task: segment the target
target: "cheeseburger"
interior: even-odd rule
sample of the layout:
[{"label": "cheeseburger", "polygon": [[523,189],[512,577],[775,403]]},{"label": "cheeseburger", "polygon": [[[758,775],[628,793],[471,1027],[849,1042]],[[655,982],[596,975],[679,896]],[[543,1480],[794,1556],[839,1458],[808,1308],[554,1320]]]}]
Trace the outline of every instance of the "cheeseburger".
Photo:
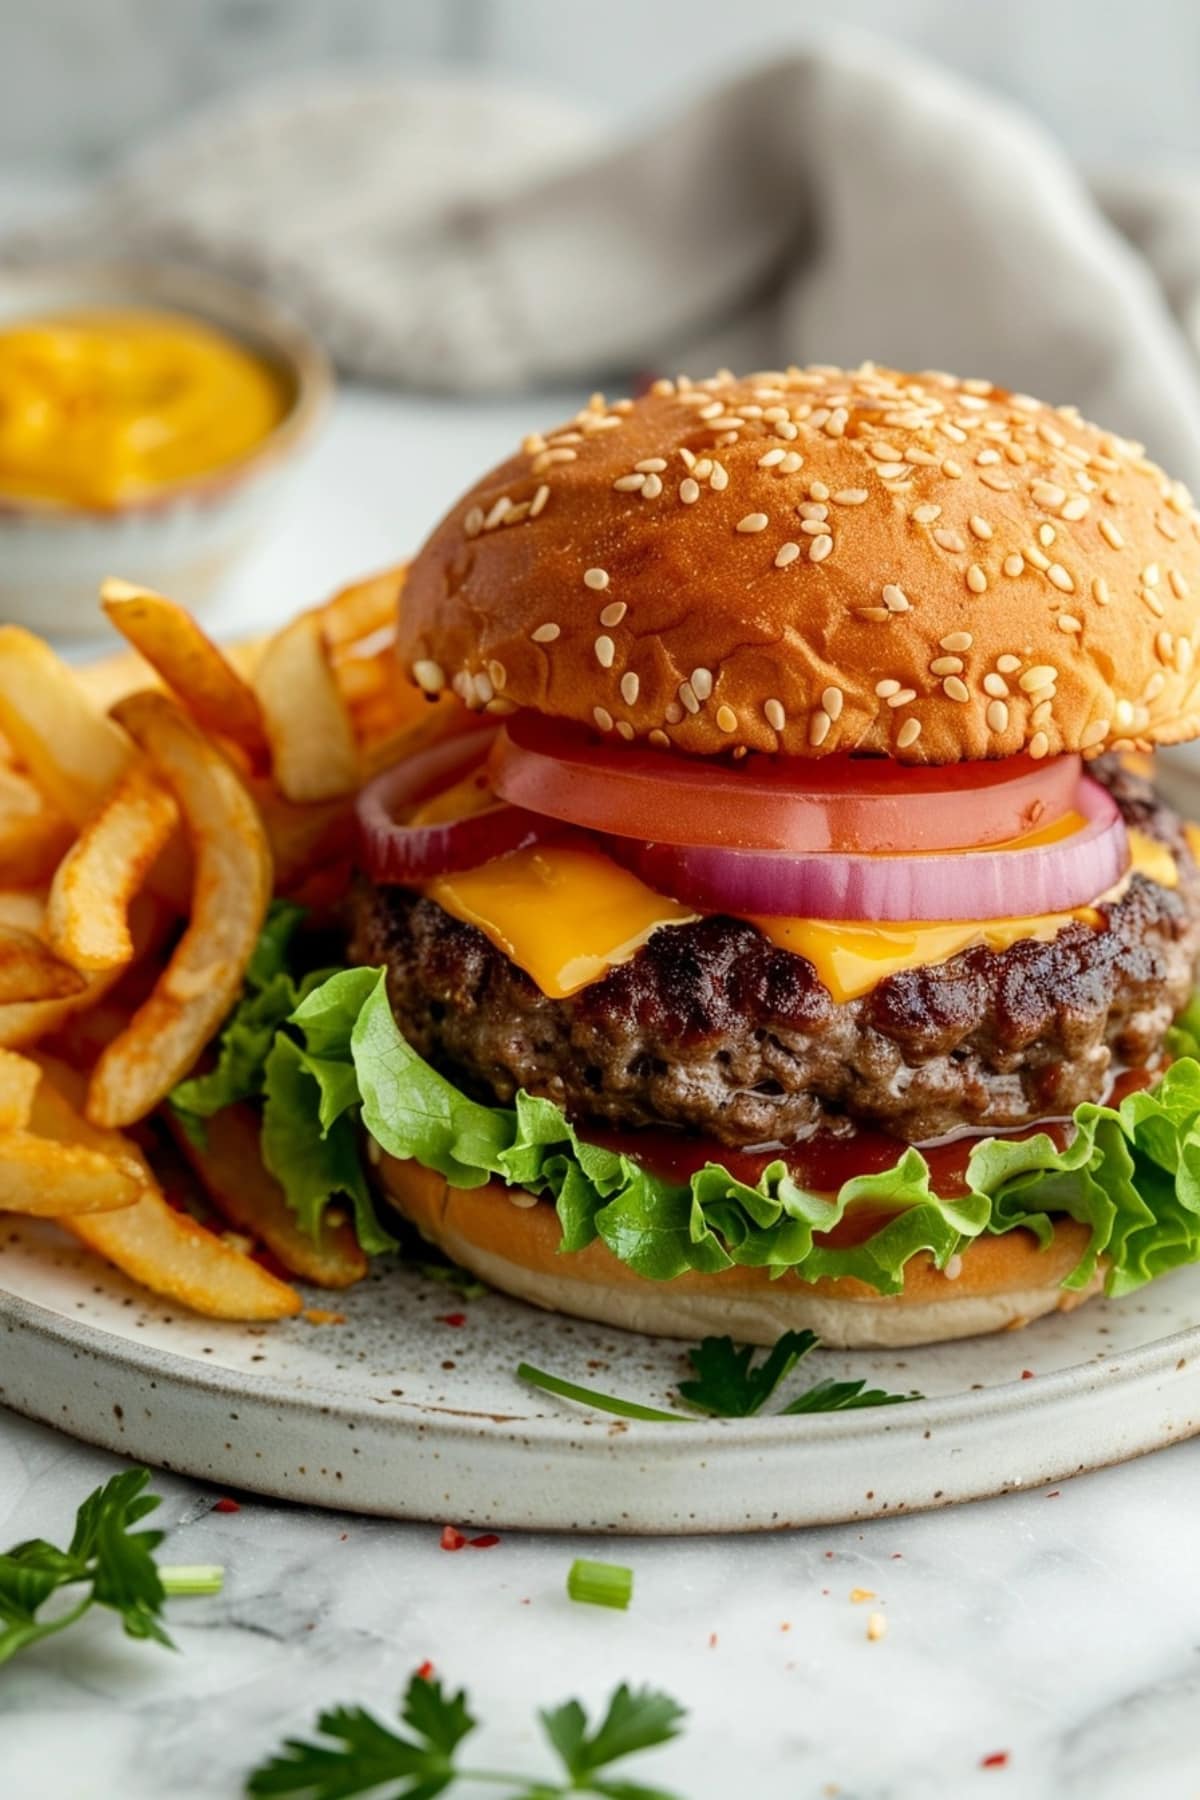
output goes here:
[{"label": "cheeseburger", "polygon": [[1188,831],[1154,791],[1148,753],[1199,732],[1200,523],[1189,495],[1125,439],[990,382],[865,367],[657,381],[642,399],[591,403],[485,476],[447,514],[410,568],[400,607],[404,672],[464,727],[379,779],[360,799],[364,873],[354,899],[355,1063],[374,1174],[395,1207],[426,1237],[493,1286],[554,1310],[656,1333],[724,1332],[753,1343],[808,1325],[833,1345],[911,1344],[1009,1327],[1200,1257],[1200,1071],[1179,1028],[1200,951],[1200,881]]}]

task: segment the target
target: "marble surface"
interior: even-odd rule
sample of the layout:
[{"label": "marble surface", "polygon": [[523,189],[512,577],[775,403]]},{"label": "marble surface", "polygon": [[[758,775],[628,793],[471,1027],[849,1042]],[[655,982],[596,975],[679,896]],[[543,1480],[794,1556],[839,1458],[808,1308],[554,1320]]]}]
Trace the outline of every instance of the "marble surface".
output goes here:
[{"label": "marble surface", "polygon": [[[577,1694],[594,1706],[621,1679],[663,1685],[691,1710],[686,1738],[629,1766],[690,1800],[808,1800],[955,1800],[994,1793],[1034,1800],[1195,1800],[1200,1791],[1200,1537],[1194,1529],[1200,1441],[1062,1486],[925,1517],[751,1539],[592,1543],[506,1533],[494,1550],[448,1555],[439,1548],[439,1525],[405,1526],[299,1510],[242,1495],[239,1513],[213,1512],[218,1491],[172,1477],[158,1478],[171,1562],[223,1562],[229,1574],[222,1598],[171,1603],[178,1658],[125,1642],[104,1617],[0,1670],[0,1792],[17,1800],[230,1800],[255,1762],[324,1706],[342,1699],[388,1709],[412,1669],[430,1658],[447,1680],[467,1685],[484,1726],[476,1760],[546,1771],[532,1722],[535,1706]],[[532,419],[555,416],[557,402],[472,408],[348,394],[304,474],[290,520],[244,569],[213,617],[223,629],[250,628],[408,550],[447,499]],[[76,1503],[116,1467],[112,1458],[0,1413],[0,1545],[34,1534],[66,1536]],[[624,1615],[569,1604],[563,1588],[571,1556],[592,1553],[635,1567],[635,1605]],[[867,1616],[877,1608],[889,1621],[885,1639],[867,1641]],[[1008,1752],[1006,1766],[980,1766],[995,1752]]]}]

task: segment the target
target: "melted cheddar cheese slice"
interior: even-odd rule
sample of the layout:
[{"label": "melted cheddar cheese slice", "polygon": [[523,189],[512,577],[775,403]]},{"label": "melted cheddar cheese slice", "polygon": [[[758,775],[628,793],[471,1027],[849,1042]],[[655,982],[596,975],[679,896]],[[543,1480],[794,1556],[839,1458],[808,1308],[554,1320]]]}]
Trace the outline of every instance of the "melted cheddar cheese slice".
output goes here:
[{"label": "melted cheddar cheese slice", "polygon": [[[551,998],[564,998],[603,977],[611,968],[631,959],[656,929],[688,923],[700,915],[659,894],[584,841],[547,844],[520,851],[473,870],[436,878],[424,890],[448,913],[477,927]],[[914,966],[941,963],[975,944],[1001,951],[1019,939],[1049,939],[1074,919],[1098,929],[1102,918],[1092,906],[1061,913],[980,921],[875,923],[755,916],[750,921],[771,941],[809,961],[836,1002],[851,1001],[890,976]],[[1178,874],[1170,851],[1139,831],[1129,831],[1131,868],[1168,888],[1177,886]]]}]

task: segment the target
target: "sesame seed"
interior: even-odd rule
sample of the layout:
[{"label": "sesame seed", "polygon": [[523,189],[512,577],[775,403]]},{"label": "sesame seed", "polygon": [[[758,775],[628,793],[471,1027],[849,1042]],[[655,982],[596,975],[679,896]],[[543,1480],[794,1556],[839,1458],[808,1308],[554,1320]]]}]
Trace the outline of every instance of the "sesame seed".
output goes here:
[{"label": "sesame seed", "polygon": [[972,515],[969,520],[969,527],[973,535],[977,538],[984,541],[990,540],[993,534],[991,525],[981,515]]},{"label": "sesame seed", "polygon": [[810,561],[819,562],[825,560],[832,552],[834,545],[833,536],[825,535],[814,537],[810,551]]},{"label": "sesame seed", "polygon": [[793,474],[803,465],[803,457],[797,452],[789,450],[778,467],[781,474]]},{"label": "sesame seed", "polygon": [[1052,715],[1053,705],[1052,700],[1046,699],[1033,707],[1031,714],[1031,721],[1035,728],[1043,727],[1049,723]]},{"label": "sesame seed", "polygon": [[1090,502],[1085,495],[1076,495],[1066,502],[1061,509],[1060,516],[1065,520],[1075,522],[1084,518],[1090,509]]},{"label": "sesame seed", "polygon": [[713,474],[713,462],[711,457],[703,457],[694,463],[693,472],[696,478],[701,481],[706,480]]},{"label": "sesame seed", "polygon": [[908,703],[917,697],[916,690],[909,688],[902,688],[897,692],[890,695],[887,699],[886,703],[890,708],[895,709]]},{"label": "sesame seed", "polygon": [[1056,533],[1053,527],[1047,523],[1043,523],[1038,529],[1038,539],[1043,547],[1048,548],[1056,541]]},{"label": "sesame seed", "polygon": [[679,497],[684,504],[693,504],[699,499],[701,490],[699,484],[693,477],[688,476],[679,484]]},{"label": "sesame seed", "polygon": [[1000,459],[999,451],[991,447],[982,449],[977,455],[975,461],[977,465],[984,466],[998,463]]},{"label": "sesame seed", "polygon": [[949,478],[954,479],[961,478],[963,471],[961,465],[952,459],[944,459],[941,465],[941,472]]},{"label": "sesame seed", "polygon": [[627,671],[621,676],[620,687],[620,692],[625,703],[631,706],[635,704],[638,698],[640,683],[639,676],[634,671]]},{"label": "sesame seed", "polygon": [[947,697],[958,702],[967,702],[970,698],[969,690],[959,676],[953,674],[942,683],[943,690]]},{"label": "sesame seed", "polygon": [[479,701],[485,705],[494,698],[494,689],[490,678],[486,672],[480,670],[473,678],[474,691]]},{"label": "sesame seed", "polygon": [[1013,484],[1011,480],[1001,472],[993,470],[987,470],[980,477],[980,482],[994,491],[1001,492],[1011,491]]},{"label": "sesame seed", "polygon": [[994,699],[989,702],[986,711],[986,721],[989,727],[993,732],[1002,733],[1008,728],[1008,708],[1004,701],[999,699]]},{"label": "sesame seed", "polygon": [[1151,587],[1158,585],[1160,578],[1160,569],[1157,563],[1151,562],[1144,567],[1141,573],[1141,580],[1146,586]]},{"label": "sesame seed", "polygon": [[764,715],[771,728],[778,732],[782,732],[786,723],[786,716],[784,708],[778,699],[770,698],[765,701],[763,707]]},{"label": "sesame seed", "polygon": [[815,479],[809,486],[809,493],[812,500],[825,503],[830,497],[830,491],[825,483]]},{"label": "sesame seed", "polygon": [[637,492],[642,489],[647,479],[643,474],[627,474],[616,479],[613,483],[613,488],[619,492]]},{"label": "sesame seed", "polygon": [[867,452],[873,458],[880,462],[889,462],[893,463],[901,461],[903,457],[903,453],[892,445],[885,442],[873,441],[866,445]]},{"label": "sesame seed", "polygon": [[984,676],[982,684],[984,691],[990,696],[1003,699],[1008,697],[1010,692],[1009,686],[1001,675],[990,672]]},{"label": "sesame seed", "polygon": [[909,717],[901,726],[897,734],[896,743],[898,748],[905,749],[911,746],[921,734],[921,723],[917,718]]},{"label": "sesame seed", "polygon": [[692,688],[699,700],[704,701],[710,697],[713,689],[713,677],[711,671],[704,667],[700,667],[692,671],[690,679]]},{"label": "sesame seed", "polygon": [[1150,609],[1158,618],[1165,617],[1165,606],[1153,589],[1140,588],[1137,595]]},{"label": "sesame seed", "polygon": [[720,462],[714,462],[710,480],[713,491],[722,491],[728,486],[728,473]]},{"label": "sesame seed", "polygon": [[1101,605],[1109,605],[1111,597],[1107,582],[1103,577],[1094,577],[1091,584],[1091,592],[1097,603]]},{"label": "sesame seed", "polygon": [[543,483],[538,487],[530,504],[529,517],[534,518],[538,517],[546,505],[550,495],[550,487]]},{"label": "sesame seed", "polygon": [[1057,588],[1065,592],[1074,592],[1075,584],[1071,574],[1060,564],[1054,562],[1046,572],[1049,580]]},{"label": "sesame seed", "polygon": [[980,593],[986,591],[988,583],[986,573],[979,564],[971,564],[966,573],[966,584],[973,593]]},{"label": "sesame seed", "polygon": [[1186,674],[1190,670],[1193,660],[1193,647],[1189,638],[1181,636],[1176,642],[1175,659],[1176,668],[1180,674]]},{"label": "sesame seed", "polygon": [[901,683],[895,679],[887,678],[876,683],[875,693],[878,697],[886,699],[897,694],[901,691]]},{"label": "sesame seed", "polygon": [[876,1611],[870,1614],[867,1621],[866,1633],[868,1641],[876,1642],[881,1640],[887,1635],[888,1623],[886,1616],[881,1612]]},{"label": "sesame seed", "polygon": [[1133,708],[1131,703],[1123,698],[1117,700],[1115,707],[1115,718],[1118,728],[1125,729],[1132,725],[1133,717]]},{"label": "sesame seed", "polygon": [[971,648],[973,641],[973,634],[963,631],[956,631],[941,638],[939,642],[942,649],[953,652],[965,652]]},{"label": "sesame seed", "polygon": [[958,656],[949,655],[935,658],[929,665],[931,673],[938,676],[961,673],[964,666],[962,659]]},{"label": "sesame seed", "polygon": [[934,504],[923,504],[914,509],[911,516],[917,523],[933,523],[941,514],[941,507]]},{"label": "sesame seed", "polygon": [[597,705],[593,709],[593,720],[602,732],[612,731],[614,722],[611,714],[602,706]]},{"label": "sesame seed", "polygon": [[1044,731],[1038,730],[1030,740],[1028,750],[1030,757],[1037,761],[1046,756],[1050,747],[1048,737]]},{"label": "sesame seed", "polygon": [[1068,633],[1079,633],[1082,629],[1082,622],[1073,615],[1062,613],[1058,617],[1057,622],[1060,629]]},{"label": "sesame seed", "polygon": [[1054,684],[1058,678],[1058,669],[1049,665],[1035,665],[1029,669],[1020,677],[1019,685],[1024,692],[1028,694],[1048,684]]},{"label": "sesame seed", "polygon": [[506,495],[498,498],[484,519],[482,529],[486,531],[492,530],[502,522],[512,505],[511,499]]},{"label": "sesame seed", "polygon": [[615,655],[615,647],[612,639],[605,635],[600,635],[595,640],[594,649],[597,660],[604,669],[612,667]]},{"label": "sesame seed", "polygon": [[585,585],[591,589],[598,591],[602,591],[608,587],[610,578],[608,572],[602,568],[594,567],[586,570],[583,577]]},{"label": "sesame seed", "polygon": [[829,686],[823,691],[822,698],[823,708],[835,723],[840,717],[843,709],[844,697],[841,689],[835,686]]},{"label": "sesame seed", "polygon": [[666,732],[656,727],[648,733],[648,742],[660,748],[669,748],[670,740]]},{"label": "sesame seed", "polygon": [[1110,722],[1106,719],[1100,719],[1087,726],[1081,735],[1080,742],[1082,748],[1091,748],[1103,742],[1108,735]]},{"label": "sesame seed", "polygon": [[466,514],[463,524],[464,533],[469,538],[475,537],[482,531],[484,523],[484,513],[480,507],[474,506]]},{"label": "sesame seed", "polygon": [[507,672],[504,664],[492,658],[487,665],[489,677],[495,690],[502,690],[506,684]]},{"label": "sesame seed", "polygon": [[1171,632],[1164,629],[1157,634],[1155,642],[1158,655],[1164,663],[1172,662],[1174,651],[1174,640]]},{"label": "sesame seed", "polygon": [[1017,655],[1010,653],[1004,653],[996,659],[997,669],[1003,674],[1015,673],[1020,667],[1020,659]]},{"label": "sesame seed", "polygon": [[666,460],[660,457],[650,457],[637,462],[634,466],[636,471],[644,473],[660,473],[666,470],[668,465]]},{"label": "sesame seed", "polygon": [[1057,511],[1065,502],[1067,498],[1066,490],[1056,484],[1041,480],[1037,480],[1032,483],[1031,494],[1037,504]]},{"label": "sesame seed", "polygon": [[700,711],[700,703],[689,681],[685,679],[679,686],[677,691],[680,699],[688,712],[694,715]]},{"label": "sesame seed", "polygon": [[730,706],[724,704],[718,708],[716,715],[716,723],[721,731],[728,734],[736,731],[738,722],[737,715]]},{"label": "sesame seed", "polygon": [[1184,576],[1178,570],[1172,569],[1168,573],[1168,580],[1173,592],[1177,598],[1185,598],[1189,593],[1189,586]]},{"label": "sesame seed", "polygon": [[657,498],[663,491],[663,484],[660,476],[656,473],[646,474],[641,490],[641,497],[646,500]]},{"label": "sesame seed", "polygon": [[599,622],[606,627],[614,627],[620,625],[628,610],[627,602],[619,601],[614,601],[607,604],[599,614]]},{"label": "sesame seed", "polygon": [[634,727],[627,721],[621,720],[616,722],[616,729],[620,737],[626,741],[633,741],[635,734]]},{"label": "sesame seed", "polygon": [[413,663],[412,672],[418,685],[427,693],[438,693],[445,685],[445,675],[441,666],[435,660],[421,659]]},{"label": "sesame seed", "polygon": [[904,590],[895,583],[885,585],[882,591],[883,601],[889,612],[898,613],[905,613],[911,610],[911,604]]},{"label": "sesame seed", "polygon": [[775,555],[774,566],[778,568],[784,568],[800,556],[800,545],[792,540],[783,544]]},{"label": "sesame seed", "polygon": [[664,716],[668,724],[677,725],[682,721],[684,714],[684,709],[678,702],[673,700],[667,704],[664,710]]},{"label": "sesame seed", "polygon": [[682,460],[689,471],[693,469],[697,460],[693,452],[685,446],[681,446],[679,450],[679,454]]},{"label": "sesame seed", "polygon": [[735,529],[738,533],[747,534],[755,534],[764,530],[769,523],[768,514],[756,512],[745,515],[737,524]]},{"label": "sesame seed", "polygon": [[560,635],[560,625],[548,622],[537,627],[531,634],[532,642],[543,644],[554,642]]},{"label": "sesame seed", "polygon": [[883,480],[897,480],[908,475],[911,471],[909,465],[903,462],[877,464],[876,471]]},{"label": "sesame seed", "polygon": [[757,467],[762,468],[771,468],[776,466],[784,460],[786,453],[782,448],[776,447],[764,453],[758,460]]},{"label": "sesame seed", "polygon": [[1120,531],[1109,519],[1102,517],[1099,521],[1099,529],[1110,546],[1115,549],[1123,549],[1125,541]]},{"label": "sesame seed", "polygon": [[939,527],[933,531],[932,535],[935,542],[940,547],[951,552],[963,552],[966,547],[965,541],[960,533],[952,529]]},{"label": "sesame seed", "polygon": [[1043,572],[1050,568],[1050,560],[1041,549],[1034,545],[1029,545],[1024,552],[1026,560],[1034,567]]},{"label": "sesame seed", "polygon": [[865,503],[869,499],[868,490],[861,488],[840,489],[831,496],[835,504],[855,506]]},{"label": "sesame seed", "polygon": [[819,747],[825,740],[831,728],[832,722],[827,712],[823,710],[817,710],[811,716],[809,726],[809,741],[812,746]]},{"label": "sesame seed", "polygon": [[1020,553],[1012,553],[1005,558],[1003,565],[1003,572],[1008,576],[1014,578],[1019,577],[1024,569],[1024,560]]},{"label": "sesame seed", "polygon": [[886,607],[864,607],[854,608],[855,616],[870,622],[882,622],[890,620],[893,616]]}]

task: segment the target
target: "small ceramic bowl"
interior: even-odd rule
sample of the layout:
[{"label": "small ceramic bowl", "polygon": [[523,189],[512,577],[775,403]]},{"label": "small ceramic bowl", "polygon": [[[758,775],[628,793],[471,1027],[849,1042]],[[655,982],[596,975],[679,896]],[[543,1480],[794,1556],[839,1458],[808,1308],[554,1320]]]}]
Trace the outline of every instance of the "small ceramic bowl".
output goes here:
[{"label": "small ceramic bowl", "polygon": [[43,634],[84,638],[99,634],[98,584],[111,573],[161,590],[199,609],[269,518],[283,496],[304,447],[324,414],[333,386],[329,363],[316,341],[283,311],[256,293],[196,271],[160,265],[86,263],[0,272],[0,326],[23,317],[84,308],[152,308],[183,313],[213,326],[263,359],[280,377],[288,402],[280,423],[244,458],[109,510],[93,510],[0,496],[0,621],[23,623]]}]

